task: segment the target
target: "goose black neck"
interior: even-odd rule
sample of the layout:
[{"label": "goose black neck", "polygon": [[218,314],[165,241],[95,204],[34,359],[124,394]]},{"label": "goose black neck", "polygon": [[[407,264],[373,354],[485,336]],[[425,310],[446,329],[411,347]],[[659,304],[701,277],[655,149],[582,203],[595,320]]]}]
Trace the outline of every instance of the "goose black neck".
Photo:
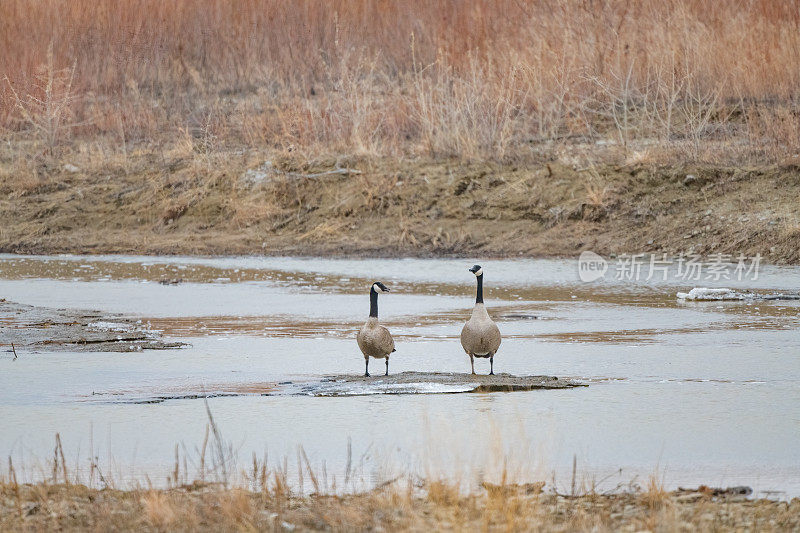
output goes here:
[{"label": "goose black neck", "polygon": [[377,318],[378,316],[378,294],[373,287],[370,292],[370,312],[369,316]]},{"label": "goose black neck", "polygon": [[483,303],[483,274],[481,274],[477,276],[477,286],[476,299],[476,303]]}]

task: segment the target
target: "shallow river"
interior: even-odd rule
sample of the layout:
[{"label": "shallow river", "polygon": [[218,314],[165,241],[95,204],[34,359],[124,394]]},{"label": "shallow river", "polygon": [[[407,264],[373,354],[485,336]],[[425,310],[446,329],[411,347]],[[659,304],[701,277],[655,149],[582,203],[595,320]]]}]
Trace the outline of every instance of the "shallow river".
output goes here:
[{"label": "shallow river", "polygon": [[[597,484],[604,490],[632,482],[644,485],[654,475],[669,487],[705,484],[719,486],[750,485],[759,496],[775,490],[778,497],[800,495],[800,301],[684,302],[675,293],[697,286],[720,286],[765,292],[795,293],[800,287],[800,268],[761,267],[758,279],[738,282],[650,281],[579,281],[576,260],[485,260],[486,303],[505,337],[494,363],[496,372],[571,377],[590,385],[576,389],[482,394],[366,394],[331,397],[262,394],[272,383],[313,381],[330,374],[363,373],[363,359],[353,339],[369,309],[367,290],[374,279],[386,282],[392,293],[380,296],[380,317],[395,335],[397,351],[391,359],[390,371],[469,372],[469,362],[457,339],[474,301],[474,276],[467,270],[472,260],[347,260],[308,258],[208,258],[92,256],[25,257],[0,254],[0,298],[32,305],[102,310],[141,319],[143,325],[190,345],[181,349],[127,353],[20,352],[16,361],[6,345],[0,351],[0,457],[11,456],[21,477],[32,479],[46,475],[58,431],[69,467],[84,473],[92,455],[106,477],[118,484],[149,482],[159,485],[174,468],[176,444],[186,479],[194,478],[208,421],[203,393],[219,393],[206,401],[227,446],[228,470],[247,468],[254,453],[279,466],[285,460],[295,482],[300,445],[311,467],[341,485],[348,467],[363,484],[378,483],[402,472],[472,481],[497,476],[503,464],[518,481],[543,481],[569,492],[575,459],[578,486]],[[489,372],[486,360],[475,360],[478,373]],[[374,360],[371,370],[378,375],[384,364]]]}]

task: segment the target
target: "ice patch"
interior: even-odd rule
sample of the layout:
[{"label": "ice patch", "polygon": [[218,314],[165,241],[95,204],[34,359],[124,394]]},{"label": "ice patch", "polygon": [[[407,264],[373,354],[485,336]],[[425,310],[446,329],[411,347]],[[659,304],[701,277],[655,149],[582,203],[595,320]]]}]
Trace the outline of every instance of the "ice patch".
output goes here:
[{"label": "ice patch", "polygon": [[87,324],[87,328],[99,331],[112,331],[127,332],[133,329],[130,324],[121,323],[105,321],[98,321]]},{"label": "ice patch", "polygon": [[741,300],[743,295],[727,288],[693,288],[688,293],[680,292],[677,293],[677,298],[683,300],[689,300],[693,301],[702,300]]},{"label": "ice patch", "polygon": [[682,292],[677,292],[677,299],[687,301],[732,301],[755,300],[800,300],[800,294],[796,293],[783,293],[763,294],[748,292],[741,292],[726,288],[709,288],[697,287],[690,290],[688,293]]},{"label": "ice patch", "polygon": [[433,394],[469,392],[478,387],[480,383],[448,384],[443,384],[427,382],[405,383],[383,383],[379,381],[372,383],[320,383],[307,392],[311,396],[352,396],[386,394]]}]

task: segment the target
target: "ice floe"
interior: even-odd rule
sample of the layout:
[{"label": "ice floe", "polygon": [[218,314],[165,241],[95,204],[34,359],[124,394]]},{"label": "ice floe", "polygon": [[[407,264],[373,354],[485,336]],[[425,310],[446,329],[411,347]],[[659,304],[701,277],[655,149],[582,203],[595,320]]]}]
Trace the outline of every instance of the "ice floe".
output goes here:
[{"label": "ice floe", "polygon": [[678,292],[676,297],[680,300],[689,301],[732,301],[755,300],[800,300],[800,293],[771,293],[767,294],[737,291],[727,288],[713,288],[695,287],[688,292]]}]

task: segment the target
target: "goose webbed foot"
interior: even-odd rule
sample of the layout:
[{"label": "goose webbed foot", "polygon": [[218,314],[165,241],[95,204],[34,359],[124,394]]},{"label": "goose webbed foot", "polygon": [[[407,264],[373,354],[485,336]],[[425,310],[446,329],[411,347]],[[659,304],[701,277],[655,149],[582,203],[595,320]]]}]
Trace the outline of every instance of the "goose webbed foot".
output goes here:
[{"label": "goose webbed foot", "polygon": [[365,372],[364,377],[370,377],[370,375],[368,371],[368,368],[369,358],[365,359]]}]

